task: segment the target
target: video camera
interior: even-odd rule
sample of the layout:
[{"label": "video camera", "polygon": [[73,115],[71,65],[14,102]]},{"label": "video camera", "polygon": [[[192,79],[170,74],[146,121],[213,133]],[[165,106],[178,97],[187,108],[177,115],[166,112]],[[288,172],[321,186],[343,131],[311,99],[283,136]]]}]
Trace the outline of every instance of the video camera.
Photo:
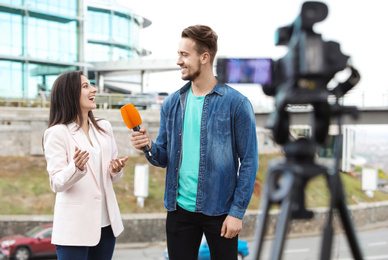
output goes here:
[{"label": "video camera", "polygon": [[[321,35],[314,32],[312,27],[316,23],[324,20],[328,14],[328,8],[324,3],[316,2],[305,2],[302,6],[300,14],[291,25],[279,28],[276,33],[276,45],[286,45],[288,49],[287,55],[277,60],[267,59],[217,59],[217,78],[219,82],[228,83],[256,83],[262,85],[264,93],[269,96],[273,96],[275,101],[275,109],[271,114],[266,127],[272,130],[275,141],[282,146],[285,154],[285,160],[274,162],[267,170],[266,183],[262,190],[261,203],[261,212],[258,216],[257,229],[255,236],[257,243],[253,253],[253,259],[258,260],[262,251],[264,236],[269,218],[269,210],[273,204],[280,205],[280,213],[277,221],[273,246],[271,254],[271,260],[280,260],[282,256],[282,251],[290,220],[295,219],[309,219],[313,217],[313,212],[305,208],[305,187],[309,180],[319,175],[323,175],[327,181],[331,196],[327,222],[323,232],[321,260],[331,260],[331,249],[332,245],[334,212],[338,212],[347,235],[354,259],[362,260],[363,258],[346,204],[344,192],[339,174],[339,165],[342,146],[342,136],[341,131],[342,115],[351,114],[355,119],[359,113],[356,107],[340,105],[339,99],[357,84],[360,78],[359,72],[348,64],[349,56],[342,54],[339,43],[323,41]],[[312,113],[311,136],[290,141],[290,106],[307,104],[313,107]],[[316,153],[318,146],[323,145],[327,136],[331,117],[337,117],[339,134],[335,145],[335,162],[331,169],[316,162]],[[329,90],[328,83],[332,80],[336,73],[347,68],[351,69],[351,73],[348,79]],[[334,97],[335,102],[328,101],[330,96]]]},{"label": "video camera", "polygon": [[[329,107],[327,100],[330,95],[334,95],[337,99],[341,97],[359,81],[360,77],[357,70],[348,65],[349,56],[345,55],[341,52],[339,43],[331,41],[325,42],[320,34],[314,33],[313,24],[322,21],[328,16],[328,7],[322,2],[305,2],[302,6],[300,14],[291,25],[279,28],[276,32],[275,45],[284,45],[288,47],[288,53],[282,58],[275,60],[269,58],[259,59],[219,58],[217,62],[217,78],[219,82],[228,83],[254,83],[262,85],[263,92],[269,96],[274,96],[276,109],[266,127],[272,129],[275,141],[280,144],[286,144],[289,140],[289,116],[286,109],[289,105],[304,104],[311,104],[314,108],[315,121],[312,130],[313,139],[319,144],[323,144],[329,128],[329,116],[341,112],[335,107]],[[347,67],[351,69],[351,75],[348,80],[331,90],[327,90],[327,85],[336,73],[343,70]]]}]

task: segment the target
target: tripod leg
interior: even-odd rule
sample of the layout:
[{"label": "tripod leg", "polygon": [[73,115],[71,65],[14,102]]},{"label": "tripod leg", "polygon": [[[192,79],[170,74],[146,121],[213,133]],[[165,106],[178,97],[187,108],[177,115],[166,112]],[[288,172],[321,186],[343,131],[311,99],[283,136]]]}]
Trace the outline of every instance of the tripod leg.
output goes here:
[{"label": "tripod leg", "polygon": [[[334,197],[331,198],[331,203],[328,215],[327,223],[325,227],[324,226],[323,234],[321,251],[320,260],[330,260],[331,256],[332,249],[333,231],[333,227],[332,225],[335,205],[336,202]],[[334,191],[332,182],[334,177],[331,175],[327,175],[326,173],[326,180],[332,196],[338,193]]]},{"label": "tripod leg", "polygon": [[275,237],[273,245],[273,249],[271,257],[271,260],[280,260],[282,256],[282,253],[284,245],[284,241],[286,234],[288,230],[289,222],[291,215],[291,205],[292,197],[290,193],[290,196],[282,201],[281,210],[281,212],[278,218],[278,222],[276,226]]},{"label": "tripod leg", "polygon": [[322,244],[321,257],[320,259],[323,260],[330,260],[331,254],[332,244],[333,232],[332,221],[329,221],[324,229],[323,234]]},{"label": "tripod leg", "polygon": [[345,197],[341,180],[339,180],[338,190],[339,200],[337,206],[338,204],[338,210],[340,214],[341,220],[346,233],[349,245],[353,254],[354,259],[357,260],[362,260],[363,258],[360,246],[359,245],[354,227],[352,223],[352,220],[349,212],[346,205],[346,201]]},{"label": "tripod leg", "polygon": [[294,194],[291,190],[295,188],[295,180],[293,172],[288,170],[281,164],[275,168],[268,170],[266,184],[263,194],[261,205],[262,205],[262,214],[259,220],[257,234],[254,236],[257,241],[256,247],[253,253],[253,260],[259,260],[261,250],[268,219],[268,214],[271,203],[281,203],[281,214],[278,218],[278,223],[276,226],[275,237],[273,249],[274,253],[270,259],[280,259],[281,255],[281,251],[284,243],[284,237],[287,231],[288,226],[288,222],[291,216],[291,202],[294,198]]},{"label": "tripod leg", "polygon": [[262,206],[261,212],[262,213],[257,216],[257,220],[255,225],[257,228],[254,240],[256,243],[253,252],[253,260],[259,260],[260,258],[261,251],[268,220],[268,214],[270,206],[270,203],[267,192],[263,192],[264,196],[263,196],[261,204]]},{"label": "tripod leg", "polygon": [[321,254],[321,260],[329,260],[331,255],[331,251],[333,234],[333,225],[332,227],[333,211],[338,210],[348,241],[351,250],[355,260],[363,260],[361,249],[359,245],[349,212],[346,205],[345,195],[343,189],[342,182],[340,178],[339,173],[338,173],[328,178],[332,181],[331,186],[331,192],[334,197],[332,198],[333,202],[331,206],[332,208],[329,214],[328,222],[324,230],[323,239],[322,249]]},{"label": "tripod leg", "polygon": [[[273,188],[273,193],[269,192],[272,201],[281,201],[281,212],[277,220],[274,242],[272,247],[272,251],[271,260],[280,260],[282,256],[283,247],[286,234],[288,230],[289,222],[291,218],[292,212],[291,213],[292,204],[296,197],[296,193],[301,187],[301,179],[296,177],[296,175],[292,171],[286,170],[276,172],[271,176],[272,184],[276,183],[276,185],[271,187],[276,187],[278,188],[276,190]],[[280,175],[282,177],[279,179]]]}]

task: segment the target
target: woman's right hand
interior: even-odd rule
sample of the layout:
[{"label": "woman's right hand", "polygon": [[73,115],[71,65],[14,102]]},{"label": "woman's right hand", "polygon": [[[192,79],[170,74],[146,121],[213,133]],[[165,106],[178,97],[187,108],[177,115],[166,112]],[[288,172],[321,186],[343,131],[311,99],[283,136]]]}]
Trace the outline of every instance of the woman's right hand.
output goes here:
[{"label": "woman's right hand", "polygon": [[79,170],[83,171],[85,168],[85,166],[89,159],[89,154],[86,150],[84,151],[80,150],[76,145],[75,148],[75,153],[73,158],[74,160],[75,165]]}]

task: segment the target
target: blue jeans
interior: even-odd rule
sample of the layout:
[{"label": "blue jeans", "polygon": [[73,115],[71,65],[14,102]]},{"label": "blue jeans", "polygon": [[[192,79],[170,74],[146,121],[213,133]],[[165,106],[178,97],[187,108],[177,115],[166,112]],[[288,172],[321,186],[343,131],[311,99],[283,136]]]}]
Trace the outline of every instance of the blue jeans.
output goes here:
[{"label": "blue jeans", "polygon": [[101,229],[101,237],[99,243],[95,246],[90,247],[88,246],[68,246],[56,245],[56,248],[58,260],[108,260],[112,259],[114,249],[115,245],[116,239],[112,231],[111,226],[108,226]]}]

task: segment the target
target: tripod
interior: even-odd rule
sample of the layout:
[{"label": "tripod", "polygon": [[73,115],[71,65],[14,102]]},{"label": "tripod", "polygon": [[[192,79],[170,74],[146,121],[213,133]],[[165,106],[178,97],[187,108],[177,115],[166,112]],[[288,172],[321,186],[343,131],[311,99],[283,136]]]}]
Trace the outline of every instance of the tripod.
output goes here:
[{"label": "tripod", "polygon": [[353,70],[352,75],[348,82],[342,83],[330,93],[337,97],[335,105],[329,105],[326,98],[320,98],[304,95],[310,101],[314,108],[315,124],[314,129],[315,135],[311,138],[301,138],[292,142],[284,140],[284,135],[288,135],[289,120],[288,114],[285,110],[285,104],[295,104],[301,95],[287,93],[288,99],[284,101],[282,105],[278,104],[275,119],[272,128],[275,139],[282,141],[286,160],[275,165],[270,166],[267,172],[265,185],[263,190],[261,204],[261,214],[257,216],[259,221],[255,238],[255,246],[252,259],[259,260],[267,225],[269,209],[274,204],[280,204],[280,213],[277,221],[273,245],[270,260],[281,260],[286,235],[289,227],[289,222],[293,219],[309,219],[313,218],[313,213],[305,208],[304,188],[309,180],[321,174],[326,178],[331,196],[330,206],[326,225],[323,232],[323,239],[320,260],[330,260],[333,235],[333,221],[334,211],[338,212],[346,234],[354,259],[359,260],[363,259],[351,218],[347,209],[344,192],[339,173],[339,164],[341,152],[342,140],[341,130],[338,136],[335,163],[332,169],[316,163],[314,159],[318,145],[324,141],[330,121],[330,117],[338,116],[338,129],[342,127],[342,114],[350,113],[356,118],[358,110],[354,107],[347,107],[339,105],[338,99],[346,93],[359,79],[358,71]]}]

